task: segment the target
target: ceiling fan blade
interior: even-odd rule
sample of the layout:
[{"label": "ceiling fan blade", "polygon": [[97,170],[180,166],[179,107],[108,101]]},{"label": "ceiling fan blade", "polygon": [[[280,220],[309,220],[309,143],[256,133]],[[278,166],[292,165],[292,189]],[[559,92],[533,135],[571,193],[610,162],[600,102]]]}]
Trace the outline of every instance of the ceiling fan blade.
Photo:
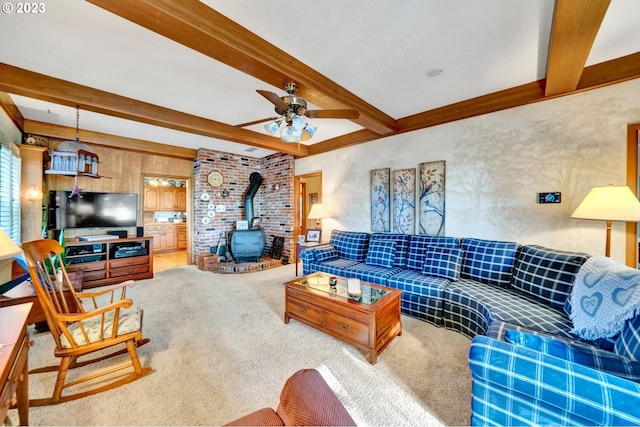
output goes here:
[{"label": "ceiling fan blade", "polygon": [[268,100],[277,107],[278,107],[284,110],[289,110],[289,105],[287,104],[276,94],[275,93],[263,90],[256,90],[258,93]]},{"label": "ceiling fan blade", "polygon": [[326,118],[349,119],[357,119],[360,115],[358,111],[353,109],[347,110],[342,110],[336,109],[332,110],[328,109],[326,110],[308,110],[306,115],[311,118]]},{"label": "ceiling fan blade", "polygon": [[252,125],[266,122],[276,120],[280,117],[269,117],[271,118],[266,118],[249,122],[233,125],[232,127],[238,128],[242,128],[247,127]]}]

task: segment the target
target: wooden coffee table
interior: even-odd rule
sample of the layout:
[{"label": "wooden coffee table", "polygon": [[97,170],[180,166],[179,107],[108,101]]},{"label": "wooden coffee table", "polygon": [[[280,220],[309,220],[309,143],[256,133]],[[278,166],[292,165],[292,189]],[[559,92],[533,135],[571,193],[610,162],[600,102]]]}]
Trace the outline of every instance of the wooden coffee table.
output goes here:
[{"label": "wooden coffee table", "polygon": [[358,302],[348,297],[346,290],[346,278],[336,276],[338,280],[337,291],[333,293],[328,284],[329,274],[317,272],[285,283],[285,305],[284,322],[288,324],[293,319],[326,333],[363,351],[366,358],[371,364],[375,364],[379,355],[395,337],[402,334],[400,299],[402,291],[368,283],[362,282],[363,295]]}]

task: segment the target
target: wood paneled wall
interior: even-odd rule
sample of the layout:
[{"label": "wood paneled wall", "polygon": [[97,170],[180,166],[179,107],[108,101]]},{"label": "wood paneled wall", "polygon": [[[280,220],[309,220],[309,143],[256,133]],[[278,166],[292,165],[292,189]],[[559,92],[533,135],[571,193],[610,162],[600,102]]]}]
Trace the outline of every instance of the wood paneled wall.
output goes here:
[{"label": "wood paneled wall", "polygon": [[[134,193],[138,194],[138,223],[142,224],[143,175],[151,175],[172,176],[178,178],[191,179],[193,171],[193,161],[164,156],[108,148],[101,146],[92,146],[99,159],[98,174],[104,178],[99,179],[84,177],[78,177],[78,186],[86,191]],[[55,175],[46,175],[47,188],[44,189],[45,193],[49,190],[71,190],[74,186],[74,177]],[[70,230],[65,235],[71,237],[78,235],[88,235],[92,233],[88,230]]]}]

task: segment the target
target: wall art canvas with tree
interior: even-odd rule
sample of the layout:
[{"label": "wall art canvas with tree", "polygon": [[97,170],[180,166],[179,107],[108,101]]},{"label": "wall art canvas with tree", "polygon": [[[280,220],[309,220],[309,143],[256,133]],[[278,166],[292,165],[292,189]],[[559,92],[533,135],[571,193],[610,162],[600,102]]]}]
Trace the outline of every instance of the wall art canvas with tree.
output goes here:
[{"label": "wall art canvas with tree", "polygon": [[371,202],[371,232],[390,232],[390,168],[371,170],[370,174]]},{"label": "wall art canvas with tree", "polygon": [[441,236],[445,234],[445,161],[438,161],[434,162],[427,162],[419,164],[419,205],[418,209],[419,223],[419,229],[418,234],[426,235]]},{"label": "wall art canvas with tree", "polygon": [[415,207],[416,193],[416,168],[411,169],[393,170],[393,179],[392,228],[393,233],[415,234],[415,221],[416,211]]}]

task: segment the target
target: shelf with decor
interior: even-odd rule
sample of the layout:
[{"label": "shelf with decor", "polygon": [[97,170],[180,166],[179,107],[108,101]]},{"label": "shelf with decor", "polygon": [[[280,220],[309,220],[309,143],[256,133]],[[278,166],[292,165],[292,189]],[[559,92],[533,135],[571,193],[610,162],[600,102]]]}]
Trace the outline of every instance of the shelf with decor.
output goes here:
[{"label": "shelf with decor", "polygon": [[51,154],[50,168],[44,172],[50,174],[72,176],[84,176],[94,178],[102,178],[98,173],[99,160],[97,155],[88,151],[80,150],[76,152],[56,151],[54,150]]}]

